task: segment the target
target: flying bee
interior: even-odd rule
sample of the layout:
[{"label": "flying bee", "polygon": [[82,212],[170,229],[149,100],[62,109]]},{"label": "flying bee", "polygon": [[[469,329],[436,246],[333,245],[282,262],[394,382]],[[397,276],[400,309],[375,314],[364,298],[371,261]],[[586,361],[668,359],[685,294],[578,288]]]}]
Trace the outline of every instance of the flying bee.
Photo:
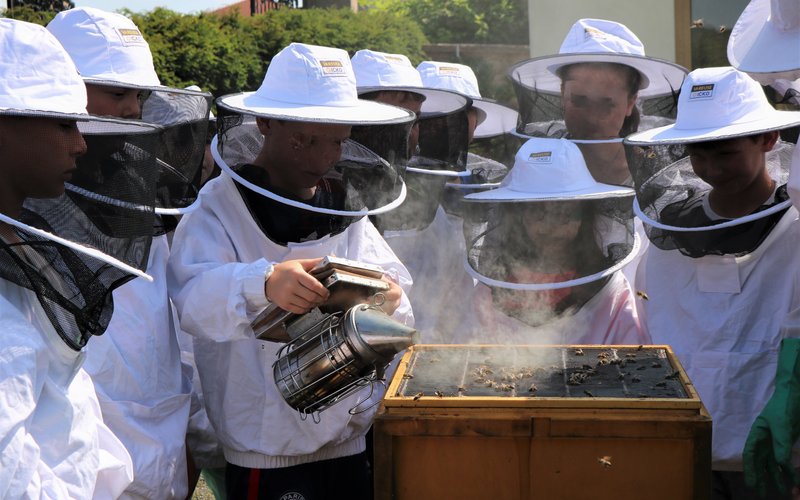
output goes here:
[{"label": "flying bee", "polygon": [[610,456],[603,456],[597,458],[599,464],[600,463],[603,467],[607,468],[612,466],[612,457]]},{"label": "flying bee", "polygon": [[583,390],[584,394],[590,397],[595,397],[593,393],[588,390]]},{"label": "flying bee", "polygon": [[721,25],[719,28],[719,32],[721,33],[725,33],[727,31],[727,27],[725,25]]},{"label": "flying bee", "polygon": [[410,379],[414,378],[414,375],[406,373],[401,377],[404,379]]},{"label": "flying bee", "polygon": [[693,28],[703,28],[704,26],[704,20],[705,19],[701,18],[700,19],[694,20],[691,22],[690,29]]},{"label": "flying bee", "polygon": [[444,396],[443,392],[438,390],[434,391],[435,396],[439,398],[443,398]]},{"label": "flying bee", "polygon": [[418,400],[424,395],[423,392],[419,392],[413,396],[413,400],[416,401]]},{"label": "flying bee", "polygon": [[537,384],[531,384],[531,385],[528,390],[528,392],[535,393],[538,389],[539,388],[535,385]]},{"label": "flying bee", "polygon": [[574,355],[577,356],[583,356],[584,354],[583,350],[580,348],[578,348],[574,350]]},{"label": "flying bee", "polygon": [[643,291],[640,290],[636,292],[636,295],[644,300],[649,300],[649,297],[647,293]]},{"label": "flying bee", "polygon": [[661,363],[656,361],[651,364],[651,367],[656,368],[660,368],[662,366]]}]

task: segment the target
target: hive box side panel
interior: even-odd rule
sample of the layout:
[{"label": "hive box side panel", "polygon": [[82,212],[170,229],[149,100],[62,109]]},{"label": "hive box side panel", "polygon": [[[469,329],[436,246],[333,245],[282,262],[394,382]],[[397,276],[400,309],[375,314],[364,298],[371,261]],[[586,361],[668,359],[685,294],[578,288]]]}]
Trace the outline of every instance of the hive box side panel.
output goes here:
[{"label": "hive box side panel", "polygon": [[[705,414],[690,420],[678,420],[651,415],[650,420],[604,420],[602,415],[569,416],[498,419],[472,419],[452,414],[428,415],[411,419],[381,414],[375,423],[376,499],[415,499],[422,498],[451,499],[560,499],[582,498],[623,500],[640,498],[701,500],[710,498],[710,455],[711,421]],[[594,494],[586,498],[587,487]]]},{"label": "hive box side panel", "polygon": [[658,500],[694,499],[693,456],[693,443],[689,440],[631,438],[627,439],[597,438],[557,438],[553,439],[534,439],[531,445],[531,499],[569,500],[579,498],[626,500],[640,500],[644,498]]},{"label": "hive box side panel", "polygon": [[497,498],[512,500],[522,500],[527,498],[529,461],[529,439],[474,437],[409,436],[401,439],[395,439],[393,446],[395,457],[393,471],[394,479],[393,498],[400,500],[417,500],[427,498],[461,500],[483,500]]}]

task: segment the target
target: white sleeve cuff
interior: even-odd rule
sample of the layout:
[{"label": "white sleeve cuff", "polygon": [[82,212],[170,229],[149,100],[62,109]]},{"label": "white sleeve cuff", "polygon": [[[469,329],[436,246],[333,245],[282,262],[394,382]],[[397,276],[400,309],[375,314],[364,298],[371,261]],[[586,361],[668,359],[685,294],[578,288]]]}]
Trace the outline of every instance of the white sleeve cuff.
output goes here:
[{"label": "white sleeve cuff", "polygon": [[268,306],[269,302],[266,296],[265,289],[266,280],[272,272],[273,264],[265,259],[260,259],[247,266],[246,270],[242,277],[242,291],[249,311],[259,312]]}]

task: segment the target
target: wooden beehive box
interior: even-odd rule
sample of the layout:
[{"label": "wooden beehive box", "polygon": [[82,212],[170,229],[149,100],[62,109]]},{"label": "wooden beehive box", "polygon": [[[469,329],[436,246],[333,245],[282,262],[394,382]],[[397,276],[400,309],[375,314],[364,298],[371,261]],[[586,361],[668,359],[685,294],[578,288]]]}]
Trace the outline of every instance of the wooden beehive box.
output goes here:
[{"label": "wooden beehive box", "polygon": [[419,345],[405,353],[374,422],[375,488],[376,499],[420,500],[551,499],[710,499],[711,420],[685,372],[668,346],[535,346]]}]

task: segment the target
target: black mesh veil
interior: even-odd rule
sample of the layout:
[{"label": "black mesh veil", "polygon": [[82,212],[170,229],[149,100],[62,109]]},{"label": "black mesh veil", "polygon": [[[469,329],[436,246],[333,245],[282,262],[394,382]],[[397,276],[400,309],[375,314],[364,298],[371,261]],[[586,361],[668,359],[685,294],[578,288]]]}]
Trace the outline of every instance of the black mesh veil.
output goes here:
[{"label": "black mesh veil", "polygon": [[441,202],[443,209],[449,214],[462,217],[465,210],[470,206],[462,201],[464,196],[473,193],[478,192],[498,186],[509,170],[507,166],[497,161],[472,153],[468,153],[466,168],[468,175],[459,177],[457,181],[451,179],[446,183]]},{"label": "black mesh veil", "polygon": [[356,187],[367,207],[378,207],[387,205],[398,197],[403,183],[402,177],[399,173],[403,167],[408,164],[410,153],[409,138],[414,122],[396,124],[361,126],[353,126],[351,132],[351,140],[373,152],[393,167],[395,173],[388,175],[382,171],[384,167],[371,164],[367,162],[354,162],[344,157],[337,168],[348,182]]},{"label": "black mesh veil", "polygon": [[[631,177],[637,177],[635,157],[642,153],[638,147],[621,144],[623,138],[632,133],[674,123],[677,111],[677,96],[682,82],[675,77],[681,72],[664,76],[662,81],[650,81],[650,88],[661,89],[659,93],[640,91],[634,105],[628,114],[615,112],[625,101],[614,102],[612,89],[608,88],[608,83],[598,76],[596,86],[586,79],[569,99],[569,105],[563,101],[560,80],[541,68],[541,63],[535,59],[515,66],[508,72],[519,103],[519,120],[514,134],[524,137],[566,138],[578,144],[595,179],[604,183],[632,185]],[[616,64],[605,64],[614,68],[626,68],[622,74],[634,80],[628,84],[635,88],[636,71],[629,67]],[[625,95],[629,95],[630,89],[624,86]]]},{"label": "black mesh veil", "polygon": [[[163,139],[158,152],[159,175],[156,203],[156,213],[165,216],[173,216],[188,212],[197,197],[201,183],[202,165],[209,123],[209,114],[212,101],[211,94],[199,91],[178,89],[150,89],[143,92],[146,97],[142,104],[142,120],[163,126],[164,130]],[[167,232],[174,228],[174,217],[163,217],[161,221],[162,227],[157,228],[158,233]]]},{"label": "black mesh veil", "polygon": [[[413,118],[402,124],[353,127],[356,138],[368,142],[392,160],[388,161],[369,148],[350,138],[343,143],[340,161],[321,179],[313,202],[305,202],[271,187],[265,170],[252,164],[264,145],[264,138],[258,129],[255,116],[240,114],[218,101],[217,135],[212,144],[212,152],[221,169],[234,179],[254,218],[261,223],[266,235],[275,241],[284,244],[289,241],[312,239],[344,231],[353,222],[363,217],[391,210],[400,205],[406,197],[406,187],[394,161],[402,161],[407,155],[408,132]],[[292,239],[279,238],[275,235],[293,233]],[[292,224],[293,228],[284,228],[288,224]]]},{"label": "black mesh veil", "polygon": [[[86,144],[86,153],[76,160],[77,168],[66,182],[64,194],[54,198],[27,198],[17,219],[3,215],[0,221],[0,277],[34,292],[56,331],[70,348],[80,350],[92,335],[100,335],[105,331],[112,314],[112,291],[137,275],[144,276],[153,232],[157,169],[156,151],[163,131],[160,127],[136,121],[89,119],[79,116],[78,126]],[[50,138],[41,137],[42,145],[50,141],[52,151],[58,150]],[[29,118],[54,118],[49,115],[38,116],[27,112]],[[43,168],[58,168],[55,164]]]},{"label": "black mesh veil", "polygon": [[469,207],[464,225],[467,253],[467,272],[491,288],[495,306],[506,314],[533,326],[541,324],[555,316],[581,307],[602,288],[612,274],[623,266],[635,252],[637,244],[633,233],[632,195],[591,200],[578,200],[511,202],[464,201]]},{"label": "black mesh veil", "polygon": [[434,107],[435,103],[424,102],[422,114],[418,122],[419,129],[418,144],[415,152],[405,166],[403,177],[408,189],[406,200],[399,208],[388,213],[377,216],[373,220],[380,231],[414,230],[425,229],[433,220],[442,198],[447,181],[469,173],[467,169],[468,127],[467,112],[469,102],[467,98],[449,92],[444,94],[452,97],[452,101],[438,109],[426,110],[425,106]]},{"label": "black mesh veil", "polygon": [[712,187],[695,174],[684,146],[651,146],[645,149],[642,158],[642,172],[649,174],[636,185],[637,196],[634,207],[643,222],[649,240],[657,247],[664,250],[678,250],[685,255],[696,258],[708,255],[744,255],[751,252],[761,244],[791,205],[786,190],[794,144],[779,141],[766,156],[766,167],[770,176],[775,182],[775,190],[771,198],[749,215],[735,219],[728,219],[715,215],[708,202],[708,196]]}]

